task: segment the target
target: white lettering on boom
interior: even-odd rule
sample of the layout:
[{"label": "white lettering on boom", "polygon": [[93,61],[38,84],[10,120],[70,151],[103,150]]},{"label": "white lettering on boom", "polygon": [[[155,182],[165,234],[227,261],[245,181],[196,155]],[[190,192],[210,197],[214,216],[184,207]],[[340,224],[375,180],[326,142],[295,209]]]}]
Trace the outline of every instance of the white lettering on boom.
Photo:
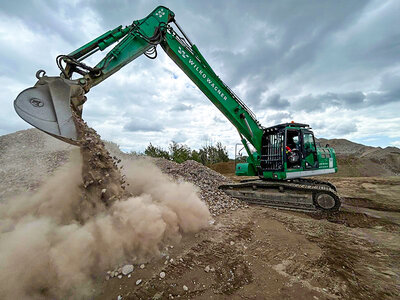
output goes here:
[{"label": "white lettering on boom", "polygon": [[[227,100],[227,96],[219,89],[217,84],[212,81],[200,67],[191,59],[189,59],[188,63],[192,66],[194,70],[198,72],[201,77],[204,77],[202,78],[207,80],[206,81],[217,93],[222,99]],[[185,58],[186,60],[187,56],[182,56],[184,60]]]}]

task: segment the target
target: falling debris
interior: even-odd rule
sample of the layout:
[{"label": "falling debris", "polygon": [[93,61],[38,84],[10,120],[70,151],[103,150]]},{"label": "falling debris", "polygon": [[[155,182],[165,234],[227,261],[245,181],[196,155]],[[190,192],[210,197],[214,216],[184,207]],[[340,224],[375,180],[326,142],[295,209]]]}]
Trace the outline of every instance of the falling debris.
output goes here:
[{"label": "falling debris", "polygon": [[82,190],[82,198],[79,218],[81,222],[84,222],[92,216],[112,205],[116,201],[129,196],[125,191],[124,181],[119,169],[116,161],[105,148],[105,144],[95,130],[91,128],[78,116],[74,113],[73,115],[80,142],[80,149],[82,157],[82,177],[83,181]]}]

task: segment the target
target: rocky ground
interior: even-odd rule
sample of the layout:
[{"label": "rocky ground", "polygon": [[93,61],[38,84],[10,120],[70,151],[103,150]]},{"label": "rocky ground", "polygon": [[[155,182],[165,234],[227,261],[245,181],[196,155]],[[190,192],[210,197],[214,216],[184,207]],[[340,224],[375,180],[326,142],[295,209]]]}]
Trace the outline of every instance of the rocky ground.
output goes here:
[{"label": "rocky ground", "polygon": [[[177,164],[164,160],[155,160],[156,165],[175,181],[188,181],[196,184],[201,199],[205,201],[212,215],[209,228],[195,234],[185,234],[180,242],[163,245],[160,255],[144,261],[124,262],[100,273],[92,275],[96,283],[93,292],[94,299],[326,299],[397,299],[400,288],[400,177],[345,177],[327,178],[337,186],[344,203],[341,212],[328,218],[308,213],[282,211],[264,207],[245,205],[219,191],[217,185],[237,179],[233,177],[226,177],[193,161]],[[36,189],[57,167],[65,162],[71,147],[35,130],[29,130],[0,137],[0,202],[21,191]],[[136,159],[120,152],[114,144],[106,144],[112,155],[123,157],[123,162]]]},{"label": "rocky ground", "polygon": [[[211,228],[193,236],[186,236],[178,247],[165,249],[162,257],[156,258],[142,269],[137,264],[129,277],[122,276],[105,280],[97,299],[112,299],[116,292],[124,299],[227,299],[397,299],[400,283],[400,215],[399,178],[375,179],[373,188],[369,185],[360,186],[361,179],[346,178],[342,180],[333,179],[344,197],[344,204],[340,213],[327,218],[311,213],[291,212],[256,206],[246,206],[239,209],[225,209],[223,213],[216,216]],[[173,167],[168,170],[174,174],[188,170],[179,166]],[[381,190],[387,195],[395,195],[389,203],[382,196]],[[201,186],[204,179],[200,179],[197,183]],[[383,203],[390,204],[387,211]]]}]

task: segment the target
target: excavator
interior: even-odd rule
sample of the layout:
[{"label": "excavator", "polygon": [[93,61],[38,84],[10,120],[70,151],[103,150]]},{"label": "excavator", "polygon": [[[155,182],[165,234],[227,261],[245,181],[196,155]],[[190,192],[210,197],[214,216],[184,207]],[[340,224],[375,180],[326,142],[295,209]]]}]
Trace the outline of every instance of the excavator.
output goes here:
[{"label": "excavator", "polygon": [[[34,86],[21,92],[14,101],[14,108],[20,117],[33,126],[57,138],[74,145],[79,145],[79,139],[73,115],[81,116],[84,103],[87,99],[85,95],[94,87],[135,59],[143,54],[151,59],[157,58],[157,46],[161,46],[164,51],[236,128],[248,156],[247,161],[236,164],[236,175],[249,177],[239,183],[223,185],[219,187],[229,195],[248,202],[285,209],[331,213],[339,210],[341,202],[334,185],[328,182],[312,179],[308,177],[338,172],[335,149],[318,145],[309,125],[292,122],[264,128],[257,120],[255,115],[246,105],[215,73],[198,49],[187,36],[175,19],[175,15],[168,7],[158,6],[145,18],[133,21],[131,25],[125,27],[121,26],[107,32],[67,55],[59,55],[55,60],[61,72],[60,76],[50,77],[41,69],[36,74],[38,81]],[[98,51],[102,51],[114,44],[112,50],[105,54],[100,62],[94,66],[85,65],[84,60]]]}]

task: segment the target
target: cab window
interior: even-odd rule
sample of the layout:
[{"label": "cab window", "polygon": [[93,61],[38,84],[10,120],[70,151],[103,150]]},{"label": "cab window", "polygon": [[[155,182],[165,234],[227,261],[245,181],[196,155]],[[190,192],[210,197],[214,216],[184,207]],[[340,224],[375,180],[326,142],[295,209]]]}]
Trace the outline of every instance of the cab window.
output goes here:
[{"label": "cab window", "polygon": [[304,133],[303,137],[304,141],[304,149],[307,151],[311,152],[315,152],[316,150],[314,140],[313,134],[311,133]]}]

